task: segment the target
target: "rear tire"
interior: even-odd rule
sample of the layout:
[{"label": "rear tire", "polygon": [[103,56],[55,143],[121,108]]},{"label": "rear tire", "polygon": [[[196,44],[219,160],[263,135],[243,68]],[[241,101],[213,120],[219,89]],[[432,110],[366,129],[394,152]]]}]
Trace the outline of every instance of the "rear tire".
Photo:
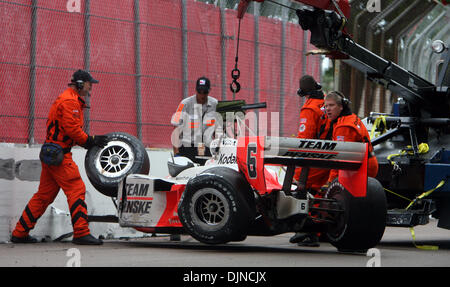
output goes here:
[{"label": "rear tire", "polygon": [[336,200],[339,208],[345,210],[335,218],[336,224],[330,225],[327,234],[330,243],[340,251],[365,252],[369,249],[377,245],[383,236],[386,224],[387,205],[386,198],[383,187],[376,179],[369,177],[367,185],[367,193],[365,197],[353,197],[337,180],[333,182],[327,192],[326,197]]},{"label": "rear tire", "polygon": [[101,148],[97,146],[90,148],[86,154],[85,159],[85,170],[91,184],[101,193],[110,197],[116,197],[119,183],[129,174],[148,174],[150,169],[150,163],[148,155],[144,146],[140,140],[129,134],[121,132],[107,133],[109,143],[105,147]]}]

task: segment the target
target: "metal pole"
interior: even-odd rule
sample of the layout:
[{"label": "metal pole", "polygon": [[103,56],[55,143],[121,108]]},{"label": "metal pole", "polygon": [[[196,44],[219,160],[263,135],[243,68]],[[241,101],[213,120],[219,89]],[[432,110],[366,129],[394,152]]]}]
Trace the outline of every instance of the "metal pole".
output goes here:
[{"label": "metal pole", "polygon": [[221,75],[222,73],[221,80],[221,91],[222,93],[221,98],[222,100],[226,100],[226,92],[227,88],[226,79],[226,46],[227,44],[226,39],[227,41],[226,34],[226,26],[225,9],[221,7],[220,8],[220,17],[221,31],[220,29],[221,37]]},{"label": "metal pole", "polygon": [[[308,35],[307,31],[303,31],[303,36],[302,63],[302,75],[296,79],[297,81],[298,84],[299,82],[299,78],[300,80],[301,76],[306,75],[307,71],[307,56],[306,56],[308,40]],[[305,99],[304,97],[299,97],[300,99],[300,107],[304,105]]]},{"label": "metal pole", "polygon": [[134,18],[135,22],[134,26],[135,30],[135,68],[136,76],[135,80],[136,94],[136,109],[137,131],[137,137],[142,141],[142,106],[141,83],[141,62],[140,39],[140,25],[139,0],[134,0]]},{"label": "metal pole", "polygon": [[[84,55],[84,69],[87,71],[91,70],[90,69],[90,0],[85,0],[85,8],[84,31],[84,46],[85,50]],[[85,131],[88,135],[90,132],[90,109],[86,109],[84,113],[84,121]],[[89,108],[90,104],[90,97],[86,97],[86,104]]]},{"label": "metal pole", "polygon": [[279,109],[280,113],[280,136],[284,136],[284,110],[286,93],[285,90],[285,70],[286,46],[285,48],[286,42],[286,21],[282,21],[281,40],[281,55],[280,64],[281,68],[280,69],[280,105]]},{"label": "metal pole", "polygon": [[188,45],[187,24],[187,8],[186,6],[187,0],[182,0],[182,54],[182,75],[183,79],[182,80],[183,98],[187,98],[188,96]]},{"label": "metal pole", "polygon": [[[254,34],[254,92],[255,90],[254,97],[254,102],[257,103],[259,102],[259,93],[260,89],[259,82],[259,58],[260,60],[259,51],[259,16],[260,12],[259,9],[260,5],[254,5],[254,17],[255,21]],[[259,115],[258,110],[256,110],[256,114]]]},{"label": "metal pole", "polygon": [[30,96],[29,115],[30,119],[28,129],[28,142],[30,145],[35,143],[34,127],[35,125],[35,95],[36,89],[35,91],[36,85],[36,39],[37,31],[36,33],[37,27],[37,0],[32,1],[31,27],[31,31],[30,64]]}]

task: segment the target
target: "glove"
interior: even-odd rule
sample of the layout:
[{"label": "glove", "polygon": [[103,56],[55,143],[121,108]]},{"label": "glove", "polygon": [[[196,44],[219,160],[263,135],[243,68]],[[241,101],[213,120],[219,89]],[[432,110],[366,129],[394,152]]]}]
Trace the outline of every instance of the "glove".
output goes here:
[{"label": "glove", "polygon": [[322,186],[318,192],[321,196],[324,196],[328,190],[330,183],[328,182]]},{"label": "glove", "polygon": [[91,147],[97,146],[102,148],[106,146],[108,143],[108,136],[104,135],[96,135],[92,136],[88,136],[88,138],[85,144],[85,148],[88,149],[93,148]]}]

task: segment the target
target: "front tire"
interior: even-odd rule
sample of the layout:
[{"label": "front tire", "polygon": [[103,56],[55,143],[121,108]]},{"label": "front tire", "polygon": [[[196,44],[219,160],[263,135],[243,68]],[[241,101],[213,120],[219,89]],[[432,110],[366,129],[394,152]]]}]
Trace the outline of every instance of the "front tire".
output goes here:
[{"label": "front tire", "polygon": [[[230,177],[230,173],[222,173],[216,170],[217,174],[212,169],[191,179],[187,184],[178,207],[178,214],[181,222],[186,230],[192,237],[201,242],[208,244],[219,244],[226,243],[230,241],[240,241],[246,238],[247,232],[251,219],[252,219],[250,209],[244,197],[239,191],[239,187],[235,185],[236,177]],[[237,171],[236,175],[241,176]]]}]

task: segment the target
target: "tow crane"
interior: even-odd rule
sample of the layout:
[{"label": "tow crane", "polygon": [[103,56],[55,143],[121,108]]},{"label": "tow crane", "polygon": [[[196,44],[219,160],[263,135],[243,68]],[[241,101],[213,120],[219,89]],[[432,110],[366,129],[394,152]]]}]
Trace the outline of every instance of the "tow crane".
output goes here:
[{"label": "tow crane", "polygon": [[[430,215],[438,219],[438,227],[450,229],[450,75],[450,50],[442,41],[433,41],[433,51],[441,54],[436,85],[392,62],[381,57],[355,42],[345,29],[345,25],[350,15],[350,5],[348,0],[290,0],[307,6],[296,11],[301,29],[311,31],[310,43],[319,49],[330,58],[340,60],[364,73],[367,79],[383,86],[398,96],[399,101],[394,104],[392,113],[382,115],[371,113],[367,120],[371,124],[382,123],[376,127],[385,133],[371,140],[379,163],[377,180],[381,182],[386,192],[388,203],[387,226],[411,227],[428,223]],[[237,17],[241,21],[251,1],[264,2],[265,0],[240,0]],[[276,1],[266,0],[277,5]]]}]

